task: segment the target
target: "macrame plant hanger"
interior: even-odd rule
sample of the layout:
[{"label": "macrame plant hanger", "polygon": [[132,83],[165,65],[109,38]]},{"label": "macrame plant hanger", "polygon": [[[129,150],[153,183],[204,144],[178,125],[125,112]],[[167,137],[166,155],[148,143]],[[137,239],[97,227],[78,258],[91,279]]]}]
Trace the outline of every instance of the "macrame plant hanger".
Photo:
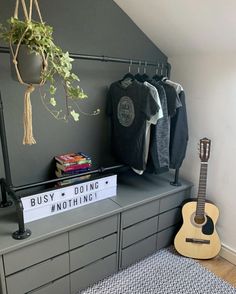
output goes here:
[{"label": "macrame plant hanger", "polygon": [[[23,85],[27,86],[24,97],[24,112],[23,119],[24,131],[23,144],[30,145],[37,143],[33,136],[32,117],[32,108],[30,95],[34,92],[36,84],[31,84],[26,82],[22,79],[18,64],[17,58],[19,53],[20,47],[24,38],[26,34],[29,29],[28,25],[17,44],[13,44],[12,40],[10,40],[10,48],[12,55],[12,61],[14,65],[18,81]],[[30,24],[32,18],[33,4],[35,7],[41,23],[43,22],[39,6],[37,0],[30,0],[29,5],[29,10],[26,5],[25,0],[21,0],[21,4],[23,11],[24,17],[26,22]],[[42,59],[42,71],[45,71],[47,68],[47,57],[44,52],[40,52]],[[19,0],[16,0],[16,2],[14,14],[14,18],[18,19],[19,9]],[[41,86],[45,83],[45,79],[44,81],[43,77],[38,85]]]}]

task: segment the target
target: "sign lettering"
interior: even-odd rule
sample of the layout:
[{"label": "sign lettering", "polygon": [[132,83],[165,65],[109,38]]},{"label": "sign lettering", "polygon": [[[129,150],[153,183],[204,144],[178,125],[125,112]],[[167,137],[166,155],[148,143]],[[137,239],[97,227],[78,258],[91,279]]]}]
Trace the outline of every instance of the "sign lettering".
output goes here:
[{"label": "sign lettering", "polygon": [[24,218],[25,223],[40,219],[48,216],[53,215],[67,211],[91,203],[117,195],[116,194],[116,183],[117,179],[115,174],[114,176],[105,177],[100,179],[78,184],[72,186],[64,187],[60,189],[56,189],[47,193],[42,193],[25,197],[22,198]]}]

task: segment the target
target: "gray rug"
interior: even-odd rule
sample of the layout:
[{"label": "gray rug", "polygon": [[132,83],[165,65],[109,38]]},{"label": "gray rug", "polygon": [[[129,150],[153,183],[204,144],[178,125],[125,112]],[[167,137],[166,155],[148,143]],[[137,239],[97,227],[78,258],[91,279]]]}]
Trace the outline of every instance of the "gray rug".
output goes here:
[{"label": "gray rug", "polygon": [[172,248],[160,250],[151,256],[133,265],[126,269],[103,280],[81,292],[83,294],[137,294],[173,294],[186,294],[190,293],[203,294],[236,294],[236,288],[235,288],[206,269],[194,260],[179,256]]}]

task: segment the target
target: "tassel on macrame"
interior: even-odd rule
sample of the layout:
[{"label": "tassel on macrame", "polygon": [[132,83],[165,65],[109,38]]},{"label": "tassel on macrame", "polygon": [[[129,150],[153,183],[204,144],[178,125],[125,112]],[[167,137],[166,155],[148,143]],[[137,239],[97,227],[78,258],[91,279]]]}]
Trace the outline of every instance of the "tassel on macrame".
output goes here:
[{"label": "tassel on macrame", "polygon": [[23,119],[24,127],[24,133],[23,142],[24,146],[25,144],[29,145],[36,144],[36,140],[35,140],[33,135],[32,118],[32,108],[30,96],[31,94],[35,89],[36,88],[32,85],[29,85],[25,93],[24,102],[24,115]]},{"label": "tassel on macrame", "polygon": [[[35,88],[32,84],[28,84],[26,83],[22,80],[20,72],[18,66],[17,58],[20,46],[22,42],[23,38],[27,32],[28,27],[22,35],[17,45],[14,53],[12,41],[10,41],[10,48],[13,58],[13,63],[14,63],[17,76],[20,83],[24,85],[27,85],[27,87],[24,98],[24,113],[23,117],[24,131],[23,144],[25,145],[29,145],[36,144],[36,140],[35,140],[33,135],[32,116],[32,108],[30,96],[31,94],[35,89]],[[29,10],[28,12],[27,7],[25,1],[26,0],[21,0],[21,2],[25,18],[26,21],[30,22],[32,17],[33,2],[34,3],[37,13],[42,24],[43,22],[41,14],[37,0],[30,0]],[[19,0],[16,0],[16,2],[14,14],[14,18],[18,18],[19,4]],[[43,58],[45,67],[46,65],[46,59],[44,55]],[[41,80],[40,86],[41,85],[46,81]]]}]

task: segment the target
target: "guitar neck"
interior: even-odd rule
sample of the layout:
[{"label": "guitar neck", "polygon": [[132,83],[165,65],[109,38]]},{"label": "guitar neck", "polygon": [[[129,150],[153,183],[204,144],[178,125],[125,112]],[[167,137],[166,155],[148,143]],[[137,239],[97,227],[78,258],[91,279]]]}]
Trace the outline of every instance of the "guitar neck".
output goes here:
[{"label": "guitar neck", "polygon": [[206,193],[207,179],[207,173],[208,163],[206,162],[201,162],[200,172],[199,183],[198,191],[197,202],[196,216],[201,218],[202,217],[204,216],[205,208]]}]

